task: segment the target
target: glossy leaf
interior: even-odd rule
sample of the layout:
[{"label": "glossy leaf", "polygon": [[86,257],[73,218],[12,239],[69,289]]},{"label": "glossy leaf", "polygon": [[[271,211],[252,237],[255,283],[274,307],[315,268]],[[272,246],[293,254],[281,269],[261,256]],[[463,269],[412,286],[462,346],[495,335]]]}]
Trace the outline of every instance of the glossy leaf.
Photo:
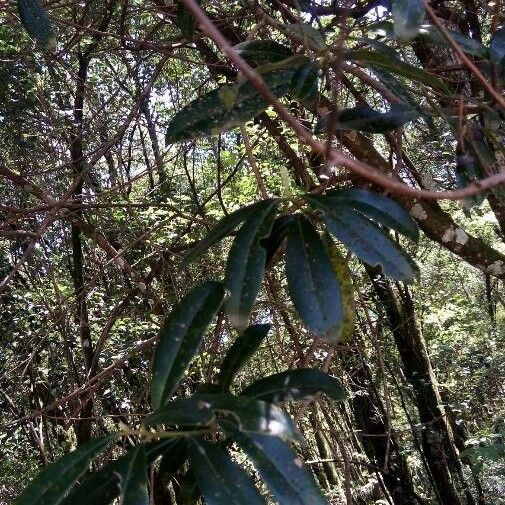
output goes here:
[{"label": "glossy leaf", "polygon": [[206,505],[263,505],[265,501],[253,484],[248,474],[222,449],[215,444],[211,444],[200,440],[191,439],[189,443],[189,452],[190,460],[196,480],[205,500]]},{"label": "glossy leaf", "polygon": [[286,261],[286,270],[289,292],[295,307],[307,327],[316,335],[333,344],[338,343],[341,332],[343,315],[341,297],[341,289],[335,276],[327,253],[316,231],[308,221],[303,216],[297,216],[289,228]]},{"label": "glossy leaf", "polygon": [[41,5],[40,0],[17,0],[18,10],[21,21],[29,34],[45,49],[50,50],[56,50],[56,37],[51,24],[48,14]]},{"label": "glossy leaf", "polygon": [[318,198],[306,197],[313,208],[323,211],[325,221],[328,231],[366,263],[372,266],[381,266],[384,273],[394,279],[406,282],[412,282],[417,274],[415,266],[408,256],[402,252],[395,242],[390,238],[388,234],[360,213],[350,208],[332,205],[331,202]]},{"label": "glossy leaf", "polygon": [[228,351],[222,363],[220,372],[218,378],[218,382],[223,390],[228,389],[236,373],[249,361],[266,337],[270,329],[271,324],[258,324],[247,327],[243,334],[238,337]]},{"label": "glossy leaf", "polygon": [[[110,503],[119,495],[118,476],[118,470],[123,463],[131,455],[127,454],[120,458],[106,464],[98,470],[84,477],[81,481],[79,485],[75,486],[62,502],[63,505],[87,505],[91,503]],[[182,441],[180,440],[163,440],[143,444],[148,464],[150,464],[161,455],[166,453],[171,454]]]},{"label": "glossy leaf", "polygon": [[399,204],[393,200],[380,194],[356,188],[347,188],[328,192],[327,196],[313,197],[309,197],[327,202],[331,205],[342,205],[347,206],[356,210],[379,223],[400,233],[410,238],[416,242],[419,238],[419,230],[417,224],[406,210]]},{"label": "glossy leaf", "polygon": [[242,207],[222,218],[208,233],[205,238],[198,242],[184,257],[182,263],[182,267],[186,266],[195,259],[232,232],[241,223],[248,217],[253,214],[259,209],[265,206],[265,201],[259,201],[244,207]]},{"label": "glossy leaf", "polygon": [[392,131],[419,117],[419,112],[407,104],[392,104],[389,111],[385,112],[379,112],[367,106],[358,106],[344,110],[335,115],[330,113],[322,117],[316,129],[316,132],[327,130],[329,121],[333,121],[330,124],[333,129],[355,130],[373,133],[384,133]]},{"label": "glossy leaf", "polygon": [[325,393],[329,398],[339,401],[346,399],[346,393],[339,381],[335,378],[323,372],[316,369],[295,369],[271,375],[260,379],[248,386],[242,391],[241,395],[273,403],[288,401],[312,399],[317,393]]},{"label": "glossy leaf", "polygon": [[489,51],[490,61],[495,64],[503,66],[505,69],[505,24],[493,34],[491,39]]},{"label": "glossy leaf", "polygon": [[43,470],[14,502],[15,505],[57,505],[61,503],[70,489],[81,476],[88,470],[91,460],[106,448],[112,441],[116,435],[95,439],[80,446],[74,451],[67,454]]},{"label": "glossy leaf", "polygon": [[269,488],[279,505],[326,505],[327,502],[309,469],[304,464],[300,456],[291,448],[289,444],[276,437],[269,437],[257,434],[251,435],[230,430],[234,440],[249,457],[263,480]]},{"label": "glossy leaf", "polygon": [[225,302],[225,309],[233,326],[241,332],[247,325],[250,314],[260,288],[264,272],[266,260],[266,251],[262,244],[263,239],[269,236],[278,205],[278,200],[268,200],[244,221],[235,238],[229,251],[224,282],[227,295]]},{"label": "glossy leaf", "polygon": [[251,66],[261,66],[266,64],[278,62],[284,60],[293,56],[294,54],[291,49],[281,44],[271,40],[251,40],[240,43],[234,46],[234,48],[243,59]]},{"label": "glossy leaf", "polygon": [[392,14],[394,25],[394,29],[396,34],[401,41],[408,41],[414,38],[418,33],[421,25],[425,17],[425,9],[423,0],[392,0]]},{"label": "glossy leaf", "polygon": [[144,425],[151,426],[161,424],[200,427],[208,426],[219,417],[227,419],[235,424],[238,430],[251,433],[261,433],[276,436],[280,436],[299,441],[301,437],[290,417],[277,407],[268,403],[243,396],[235,396],[228,393],[220,393],[218,394],[204,394],[196,395],[190,398],[180,399],[163,406],[144,420]]},{"label": "glossy leaf", "polygon": [[195,288],[183,298],[163,324],[160,334],[160,339],[154,355],[153,374],[151,385],[151,399],[154,409],[162,404],[172,395],[190,362],[198,348],[205,332],[221,305],[224,295],[223,287],[217,282],[207,282]]},{"label": "glossy leaf", "polygon": [[128,454],[126,458],[118,465],[117,472],[119,478],[120,498],[120,505],[149,505],[149,498],[147,488],[147,461],[144,447],[140,445]]}]

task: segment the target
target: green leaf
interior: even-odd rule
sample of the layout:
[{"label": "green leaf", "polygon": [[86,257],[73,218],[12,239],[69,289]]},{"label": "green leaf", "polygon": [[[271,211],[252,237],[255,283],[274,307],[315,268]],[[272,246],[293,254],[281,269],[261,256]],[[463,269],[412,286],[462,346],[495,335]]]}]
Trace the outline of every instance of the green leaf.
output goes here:
[{"label": "green leaf", "polygon": [[181,266],[185,267],[191,262],[211,247],[217,243],[229,234],[241,223],[247,218],[265,205],[265,201],[259,201],[244,207],[242,207],[222,218],[209,232],[204,239],[198,242],[184,257]]},{"label": "green leaf", "polygon": [[392,16],[394,24],[394,31],[400,40],[405,42],[414,38],[418,33],[421,25],[425,17],[425,8],[423,0],[392,0]]},{"label": "green leaf", "polygon": [[[453,30],[447,30],[452,38],[464,52],[484,59],[488,55],[488,51],[484,45],[478,41]],[[436,26],[430,25],[422,25],[419,31],[419,35],[432,43],[442,45],[446,47],[451,47],[448,41]]]},{"label": "green leaf", "polygon": [[318,67],[315,63],[311,62],[300,67],[294,75],[291,85],[291,92],[292,96],[303,104],[309,106],[313,105],[318,100]]},{"label": "green leaf", "polygon": [[326,44],[323,35],[316,29],[309,24],[302,22],[296,22],[285,26],[287,30],[301,41],[305,46],[318,50],[322,50],[326,48]]},{"label": "green leaf", "polygon": [[160,334],[160,339],[154,355],[153,376],[151,384],[151,399],[154,409],[162,404],[172,395],[191,360],[197,351],[207,327],[211,322],[221,305],[224,295],[224,291],[220,283],[214,282],[207,282],[195,288],[183,298],[163,324]]},{"label": "green leaf", "polygon": [[287,236],[290,226],[294,218],[294,215],[284,215],[286,216],[281,216],[275,219],[273,225],[270,235],[264,239],[262,243],[267,252],[266,264],[268,265],[272,260],[281,246]]},{"label": "green leaf", "polygon": [[[61,503],[64,505],[87,505],[91,503],[110,503],[119,495],[118,478],[118,471],[123,462],[130,457],[129,453],[116,460],[109,462],[97,471],[89,474],[83,478],[80,484],[74,487]],[[143,444],[148,464],[150,464],[157,458],[164,453],[171,454],[183,440],[163,440]]]},{"label": "green leaf", "polygon": [[75,483],[87,470],[92,459],[106,448],[117,435],[111,435],[111,436],[95,439],[83,444],[74,451],[67,454],[49,466],[40,473],[14,502],[15,505],[57,505],[61,503],[68,492]]},{"label": "green leaf", "polygon": [[250,40],[241,43],[234,46],[234,48],[243,59],[250,65],[254,67],[282,61],[293,56],[294,54],[290,48],[271,40]]},{"label": "green leaf", "polygon": [[346,188],[329,192],[326,196],[320,196],[310,197],[316,199],[325,201],[330,205],[342,205],[347,206],[356,210],[379,223],[400,233],[410,238],[416,242],[419,238],[419,229],[417,224],[406,210],[399,204],[390,198],[384,196],[370,191],[354,188]]},{"label": "green leaf", "polygon": [[493,34],[490,44],[489,53],[490,61],[496,65],[500,65],[505,68],[505,24]]},{"label": "green leaf", "polygon": [[144,447],[140,445],[130,452],[117,468],[117,472],[119,477],[120,499],[120,505],[149,505],[149,498],[147,488],[147,461]]},{"label": "green leaf", "polygon": [[233,326],[241,331],[247,326],[249,317],[261,285],[266,261],[266,251],[262,244],[262,240],[269,236],[278,205],[278,200],[265,200],[263,205],[252,214],[247,217],[238,232],[232,244],[228,257],[224,284],[228,295],[225,301],[225,309]]},{"label": "green leaf", "polygon": [[[168,127],[165,140],[167,145],[175,142],[203,137],[231,129],[244,123],[253,118],[269,105],[249,80],[241,84],[234,84],[222,86],[195,100],[179,111],[173,118]],[[279,69],[261,74],[262,79],[276,97],[281,97],[289,91],[292,78],[300,63],[297,58],[292,67]],[[229,97],[235,97],[233,103]]]},{"label": "green leaf", "polygon": [[[419,112],[407,104],[392,104],[389,111],[385,112],[379,112],[367,106],[360,105],[355,107],[343,110],[336,115],[329,113],[322,117],[316,128],[316,132],[327,129],[330,123],[333,129],[355,130],[373,133],[384,133],[392,131],[419,117]],[[331,120],[333,115],[334,121]]]},{"label": "green leaf", "polygon": [[313,208],[323,211],[326,225],[328,229],[339,241],[345,245],[363,261],[372,266],[381,266],[384,273],[394,279],[406,282],[412,282],[416,275],[415,266],[408,256],[404,253],[400,249],[387,233],[361,214],[345,206],[335,205],[330,201],[321,198],[305,197]]},{"label": "green leaf", "polygon": [[[187,9],[181,1],[179,1],[177,7],[177,25],[180,29],[184,37],[188,40],[193,40],[196,28],[196,21],[191,12],[187,10]],[[202,0],[197,0],[200,5]]]},{"label": "green leaf", "polygon": [[185,462],[188,456],[187,449],[187,443],[185,439],[178,439],[173,442],[175,442],[174,447],[169,451],[165,452],[162,457],[159,464],[158,475],[162,483],[163,483],[167,486],[170,481],[181,468]]},{"label": "green leaf", "polygon": [[335,378],[327,374],[316,369],[296,369],[275,374],[262,378],[248,386],[241,393],[241,395],[273,403],[288,401],[306,400],[311,399],[318,393],[324,393],[330,398],[334,400],[340,401],[344,400],[347,396],[339,381]]},{"label": "green leaf", "polygon": [[341,289],[335,276],[327,253],[316,231],[304,216],[297,216],[289,229],[286,260],[286,270],[289,292],[295,307],[306,325],[317,336],[324,339],[333,344],[338,343],[341,334],[343,313],[341,299]]},{"label": "green leaf", "polygon": [[372,51],[364,49],[356,49],[348,52],[343,55],[346,60],[357,61],[372,67],[376,66],[382,69],[386,69],[393,73],[426,85],[438,91],[449,94],[448,90],[444,83],[438,78],[431,74],[419,68],[404,62],[398,58],[391,55],[382,54],[376,51]]},{"label": "green leaf", "polygon": [[228,389],[235,375],[250,359],[259,347],[262,342],[266,337],[271,326],[270,324],[257,324],[246,328],[245,332],[237,338],[227,353],[222,363],[220,372],[218,378],[218,382],[223,390]]},{"label": "green leaf", "polygon": [[262,401],[242,396],[235,396],[228,393],[219,393],[217,394],[199,394],[190,398],[180,399],[163,406],[144,420],[145,425],[150,426],[162,424],[201,428],[210,425],[218,419],[225,418],[234,423],[238,430],[250,433],[261,433],[273,436],[280,436],[295,440],[303,440],[291,418],[276,406]]},{"label": "green leaf", "polygon": [[225,429],[229,429],[235,441],[249,457],[263,480],[268,486],[279,505],[326,505],[327,502],[310,471],[304,464],[300,456],[284,441],[276,437],[269,437],[257,434],[251,435],[234,431],[227,425],[223,425]]},{"label": "green leaf", "polygon": [[34,37],[39,44],[45,49],[50,50],[55,50],[57,42],[48,14],[42,7],[39,0],[17,0],[18,11],[22,22],[30,36]]},{"label": "green leaf", "polygon": [[189,445],[189,455],[195,477],[204,497],[206,505],[261,505],[266,503],[255,487],[247,473],[235,463],[227,453],[216,445],[191,438]]}]

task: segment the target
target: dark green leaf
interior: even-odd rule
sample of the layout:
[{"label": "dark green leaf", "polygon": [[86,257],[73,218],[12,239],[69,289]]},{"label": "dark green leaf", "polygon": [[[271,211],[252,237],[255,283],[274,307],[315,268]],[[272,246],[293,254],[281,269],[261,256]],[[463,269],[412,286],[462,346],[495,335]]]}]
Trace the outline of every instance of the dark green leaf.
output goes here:
[{"label": "dark green leaf", "polygon": [[276,42],[271,40],[251,40],[235,45],[234,48],[247,63],[252,66],[260,66],[271,63],[275,63],[284,60],[293,56],[294,54],[291,49]]},{"label": "dark green leaf", "polygon": [[295,99],[299,100],[303,104],[309,106],[313,105],[317,101],[318,95],[318,69],[317,65],[311,62],[300,67],[296,72],[293,77],[291,88],[291,93]]},{"label": "dark green leaf", "polygon": [[167,485],[174,476],[180,470],[187,458],[187,443],[185,439],[176,439],[174,446],[170,451],[165,452],[162,457],[159,464],[158,473],[159,478],[163,484]]},{"label": "dark green leaf", "polygon": [[327,374],[316,369],[295,369],[271,375],[258,380],[247,387],[240,394],[246,396],[265,401],[274,403],[297,400],[305,400],[313,398],[318,393],[324,393],[332,399],[340,401],[345,399],[346,395],[345,391],[337,379]]},{"label": "dark green leaf", "polygon": [[[279,505],[327,505],[326,501],[312,474],[303,463],[301,457],[284,441],[276,437],[269,437],[257,434],[251,435],[239,432],[234,432],[230,429],[234,440],[250,458],[262,478],[270,489]],[[225,429],[229,429],[229,425],[224,425]]]},{"label": "dark green leaf", "polygon": [[153,407],[157,408],[173,394],[189,363],[196,352],[207,328],[221,305],[224,295],[223,287],[218,282],[207,282],[195,288],[183,298],[163,324],[160,334],[160,339],[154,355],[153,376],[151,384],[151,399]]},{"label": "dark green leaf", "polygon": [[224,450],[220,449],[217,445],[198,440],[192,439],[189,444],[189,455],[195,477],[204,497],[206,505],[258,505],[265,504],[264,500],[256,489],[247,473],[238,466]]},{"label": "dark green leaf", "polygon": [[45,49],[52,50],[56,50],[56,37],[51,25],[50,19],[46,12],[42,7],[39,0],[17,0],[18,10],[21,21],[30,35],[35,38],[38,43]]},{"label": "dark green leaf", "polygon": [[307,197],[307,201],[316,209],[323,211],[326,225],[328,229],[339,241],[345,245],[363,261],[372,266],[381,266],[385,274],[397,280],[408,282],[412,282],[416,275],[415,266],[408,256],[402,252],[395,242],[389,237],[388,233],[380,228],[360,213],[344,206],[336,206],[328,204],[325,200]]},{"label": "dark green leaf", "polygon": [[288,233],[289,227],[294,218],[291,214],[285,216],[281,216],[275,219],[273,225],[270,235],[264,239],[262,243],[267,252],[266,265],[270,263],[281,246]]},{"label": "dark green leaf", "polygon": [[259,347],[262,342],[266,337],[270,328],[270,324],[257,324],[246,328],[245,332],[237,338],[227,353],[222,363],[220,372],[218,378],[218,382],[223,390],[228,389],[235,375],[253,355]]},{"label": "dark green leaf", "polygon": [[494,33],[491,40],[489,51],[490,61],[495,64],[503,66],[505,71],[505,23],[501,28]]},{"label": "dark green leaf", "polygon": [[[102,504],[110,503],[119,495],[118,478],[118,470],[123,463],[131,455],[127,454],[117,460],[109,462],[97,471],[86,476],[79,485],[75,486],[62,502],[63,505],[87,505],[91,503]],[[162,440],[144,444],[147,461],[150,465],[157,458],[164,453],[171,454],[183,440]]]},{"label": "dark green leaf", "polygon": [[265,402],[242,396],[236,396],[226,393],[218,394],[204,394],[196,395],[190,398],[180,399],[163,406],[144,420],[144,424],[151,426],[161,424],[200,427],[208,426],[216,420],[216,416],[227,419],[234,422],[238,430],[251,433],[260,433],[289,438],[293,440],[301,440],[301,436],[290,417],[277,407]]},{"label": "dark green leaf", "polygon": [[317,51],[325,49],[326,45],[325,40],[322,34],[316,29],[308,23],[300,22],[296,22],[291,24],[286,25],[286,29],[292,34],[300,40],[305,46]]},{"label": "dark green leaf", "polygon": [[[180,29],[184,37],[188,40],[192,40],[194,36],[196,28],[196,22],[191,12],[187,10],[187,9],[181,1],[179,1],[177,7],[177,25]],[[201,3],[201,0],[196,0],[200,3]]]},{"label": "dark green leaf", "polygon": [[261,285],[266,261],[266,251],[262,244],[262,240],[269,236],[278,205],[278,200],[265,200],[263,206],[247,217],[238,232],[232,244],[228,257],[224,284],[227,292],[227,298],[225,302],[225,309],[233,326],[241,331],[247,326],[249,317]]},{"label": "dark green leaf", "polygon": [[385,112],[379,112],[367,106],[358,106],[341,111],[336,116],[330,113],[322,117],[315,131],[327,130],[329,120],[332,127],[336,130],[341,129],[348,129],[362,131],[372,133],[385,133],[394,130],[419,117],[419,112],[407,104],[392,104],[389,111]]},{"label": "dark green leaf", "polygon": [[147,461],[144,447],[140,444],[123,459],[117,469],[119,479],[120,497],[120,505],[149,505],[149,498],[147,488]]},{"label": "dark green leaf", "polygon": [[[478,41],[453,30],[448,30],[451,37],[460,47],[464,52],[482,58],[486,57],[488,52],[484,45]],[[428,40],[432,43],[450,47],[450,44],[438,28],[432,25],[421,25],[419,35]]]},{"label": "dark green leaf", "polygon": [[196,244],[183,258],[182,267],[186,266],[195,259],[230,233],[241,223],[248,217],[253,214],[259,209],[265,206],[265,201],[259,201],[244,207],[242,207],[222,218],[209,232],[206,237]]},{"label": "dark green leaf", "polygon": [[313,333],[333,344],[338,343],[341,331],[343,314],[341,300],[341,290],[333,271],[331,263],[326,251],[316,231],[308,221],[302,216],[296,216],[289,230],[286,260],[286,269],[289,292],[295,307],[306,325]]},{"label": "dark green leaf", "polygon": [[352,188],[346,188],[333,191],[328,193],[327,196],[310,197],[325,201],[329,205],[344,205],[352,208],[381,224],[398,232],[410,238],[416,242],[419,237],[419,230],[417,224],[403,207],[393,200],[380,194],[360,189]]},{"label": "dark green leaf", "polygon": [[408,41],[414,38],[418,33],[425,16],[425,8],[423,0],[392,0],[392,14],[394,25],[394,29],[396,34],[401,41]]},{"label": "dark green leaf", "polygon": [[75,483],[88,469],[91,460],[108,446],[116,436],[114,435],[98,439],[95,439],[78,447],[75,451],[67,454],[45,469],[36,477],[19,497],[14,501],[15,505],[57,505],[61,503],[68,492]]}]

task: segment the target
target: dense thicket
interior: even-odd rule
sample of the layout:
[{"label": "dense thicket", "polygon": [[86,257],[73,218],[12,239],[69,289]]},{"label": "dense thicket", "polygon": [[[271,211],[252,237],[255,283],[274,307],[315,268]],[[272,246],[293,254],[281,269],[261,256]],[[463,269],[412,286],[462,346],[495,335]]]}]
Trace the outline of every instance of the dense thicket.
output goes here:
[{"label": "dense thicket", "polygon": [[27,503],[216,504],[504,504],[505,440],[505,147],[505,7],[502,2],[397,0],[388,1],[264,0],[239,1],[87,0],[79,2],[20,0],[0,5],[0,503]]}]

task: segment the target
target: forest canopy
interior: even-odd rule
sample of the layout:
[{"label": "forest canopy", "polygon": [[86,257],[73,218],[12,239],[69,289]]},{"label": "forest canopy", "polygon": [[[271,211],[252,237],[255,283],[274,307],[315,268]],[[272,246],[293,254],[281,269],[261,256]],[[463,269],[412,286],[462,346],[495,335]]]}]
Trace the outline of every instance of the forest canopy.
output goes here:
[{"label": "forest canopy", "polygon": [[500,0],[142,0],[18,0],[0,3],[0,455],[0,504],[253,505],[505,505],[505,4]]}]

